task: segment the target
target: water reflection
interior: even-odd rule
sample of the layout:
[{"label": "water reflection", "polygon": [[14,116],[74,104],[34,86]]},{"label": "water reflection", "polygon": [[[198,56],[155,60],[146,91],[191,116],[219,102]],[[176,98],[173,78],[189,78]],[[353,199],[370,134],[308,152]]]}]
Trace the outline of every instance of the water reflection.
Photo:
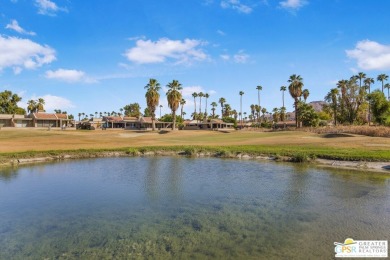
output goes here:
[{"label": "water reflection", "polygon": [[347,237],[358,239],[385,239],[390,228],[390,222],[387,217],[390,212],[390,191],[389,178],[379,174],[320,169],[309,166],[267,162],[167,157],[147,158],[111,158],[74,161],[55,164],[19,168],[1,172],[0,176],[0,259],[88,258],[135,258],[142,256],[155,259],[178,258],[283,258],[331,258],[333,254],[333,241],[342,241]]}]

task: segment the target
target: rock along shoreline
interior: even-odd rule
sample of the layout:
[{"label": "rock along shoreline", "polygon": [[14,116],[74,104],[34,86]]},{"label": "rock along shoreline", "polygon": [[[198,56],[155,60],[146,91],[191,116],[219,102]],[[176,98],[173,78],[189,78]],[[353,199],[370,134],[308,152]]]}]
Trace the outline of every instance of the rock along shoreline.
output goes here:
[{"label": "rock along shoreline", "polygon": [[[97,158],[118,157],[154,156],[169,156],[192,157],[204,157],[225,158],[245,160],[254,160],[292,162],[298,162],[291,157],[251,155],[243,153],[239,153],[234,155],[230,154],[224,154],[209,152],[198,152],[191,154],[189,154],[184,151],[156,151],[148,151],[143,153],[139,152],[114,151],[73,153],[65,152],[63,154],[47,156],[25,157],[7,159],[0,163],[0,167],[15,167],[23,165],[52,162],[68,160],[80,159]],[[309,161],[306,163],[311,163],[316,166],[320,166],[334,168],[346,169],[362,171],[385,173],[390,175],[390,162],[378,162],[356,161],[346,161],[338,160],[320,159],[316,158]]]}]

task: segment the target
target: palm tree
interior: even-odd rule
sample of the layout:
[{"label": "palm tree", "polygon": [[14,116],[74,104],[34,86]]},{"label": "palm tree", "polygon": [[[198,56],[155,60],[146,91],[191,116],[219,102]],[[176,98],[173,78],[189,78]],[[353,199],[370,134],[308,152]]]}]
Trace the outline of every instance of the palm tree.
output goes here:
[{"label": "palm tree", "polygon": [[265,114],[267,113],[267,109],[266,108],[262,108],[261,111],[261,112],[263,115],[262,114],[263,120],[265,123]]},{"label": "palm tree", "polygon": [[81,118],[82,113],[78,113],[78,116],[79,120],[77,121],[80,121],[80,116]]},{"label": "palm tree", "polygon": [[161,118],[161,108],[164,106],[160,105],[159,104],[160,112],[160,117],[158,118]]},{"label": "palm tree", "polygon": [[203,92],[199,92],[198,95],[199,99],[200,98],[199,113],[200,115],[201,113],[201,105],[202,97],[204,97],[204,93]]},{"label": "palm tree", "polygon": [[226,103],[226,102],[225,98],[221,97],[218,102],[219,103],[221,104],[221,119],[224,115],[224,103]]},{"label": "palm tree", "polygon": [[207,92],[204,96],[206,99],[205,113],[206,117],[207,115],[207,101],[209,97],[209,95]]},{"label": "palm tree", "polygon": [[305,102],[305,104],[308,97],[310,94],[309,90],[308,89],[304,89],[302,92],[302,95],[304,99]]},{"label": "palm tree", "polygon": [[44,111],[44,106],[42,106],[46,103],[45,102],[43,98],[38,98],[37,106],[37,110],[40,111]]},{"label": "palm tree", "polygon": [[167,86],[169,89],[166,95],[167,95],[167,99],[169,108],[172,110],[172,115],[173,121],[172,130],[175,130],[176,128],[176,111],[178,108],[182,99],[182,95],[180,91],[178,90],[182,90],[181,84],[177,80],[173,80],[172,82],[167,84]]},{"label": "palm tree", "polygon": [[339,93],[339,92],[338,88],[332,88],[329,93],[325,96],[325,100],[329,103],[331,103],[331,108],[333,111],[334,122],[334,126],[338,125],[337,124],[337,97]]},{"label": "palm tree", "polygon": [[284,93],[286,90],[287,89],[286,86],[281,86],[280,89],[281,92],[282,90],[282,96],[283,106],[281,107],[285,107],[284,97]]},{"label": "palm tree", "polygon": [[183,108],[186,103],[186,100],[182,98],[180,102],[181,108],[181,117],[183,120]]},{"label": "palm tree", "polygon": [[299,122],[298,117],[299,113],[298,108],[298,102],[299,102],[298,98],[301,97],[302,93],[303,81],[302,77],[299,75],[294,74],[292,75],[291,75],[288,81],[290,84],[288,88],[289,88],[289,92],[292,97],[294,100],[295,114],[296,126],[298,129],[299,125]]},{"label": "palm tree", "polygon": [[361,89],[362,86],[362,80],[366,78],[366,74],[362,72],[359,72],[356,76],[357,79],[359,79],[359,85]]},{"label": "palm tree", "polygon": [[217,103],[216,102],[212,102],[210,105],[212,106],[212,109],[211,109],[213,113],[212,116],[212,118],[215,118],[215,107],[217,107]]},{"label": "palm tree", "polygon": [[155,131],[155,121],[156,117],[155,115],[156,107],[157,107],[159,103],[160,93],[159,95],[160,85],[156,79],[149,79],[149,83],[144,87],[147,91],[145,95],[147,105],[151,113],[152,125],[152,131]]},{"label": "palm tree", "polygon": [[387,82],[384,86],[384,88],[388,88],[387,89],[388,94],[387,92],[388,97],[388,100],[390,100],[389,92],[390,86],[389,82],[388,84]]},{"label": "palm tree", "polygon": [[231,111],[231,106],[228,104],[224,104],[224,112],[223,116],[228,117],[230,115]]},{"label": "palm tree", "polygon": [[[193,98],[194,96],[194,115],[197,115],[196,114],[196,97],[198,97],[198,95],[195,91],[192,95]],[[194,116],[193,120],[194,119],[195,121],[195,116]]]},{"label": "palm tree", "polygon": [[388,75],[384,74],[381,74],[377,76],[377,81],[381,81],[382,83],[382,93],[384,93],[384,81],[387,81],[388,79]]},{"label": "palm tree", "polygon": [[251,119],[254,119],[255,113],[255,105],[253,104],[250,105],[251,113]]},{"label": "palm tree", "polygon": [[256,88],[258,91],[258,105],[260,108],[260,91],[262,90],[262,86],[260,85],[259,84]]},{"label": "palm tree", "polygon": [[244,95],[244,92],[242,91],[239,92],[240,98],[240,106],[241,120],[241,127],[243,122],[242,121],[242,95]]},{"label": "palm tree", "polygon": [[28,106],[27,107],[28,112],[32,113],[36,112],[37,106],[37,104],[35,100],[29,100],[27,103]]},{"label": "palm tree", "polygon": [[[365,78],[364,81],[365,88],[368,89],[368,93],[370,94],[371,90],[371,84],[374,84],[374,79],[372,78]],[[368,123],[370,127],[371,117],[371,108],[369,104],[368,109]]]}]

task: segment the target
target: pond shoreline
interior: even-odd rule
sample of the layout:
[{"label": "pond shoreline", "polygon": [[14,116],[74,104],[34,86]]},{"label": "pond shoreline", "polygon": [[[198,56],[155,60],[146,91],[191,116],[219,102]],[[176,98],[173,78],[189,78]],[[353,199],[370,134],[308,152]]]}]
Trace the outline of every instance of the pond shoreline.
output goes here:
[{"label": "pond shoreline", "polygon": [[23,153],[19,156],[15,155],[11,158],[7,158],[0,161],[0,167],[6,167],[50,162],[59,161],[79,159],[97,158],[120,157],[153,156],[169,156],[192,157],[202,157],[225,158],[244,160],[257,160],[281,162],[310,163],[316,166],[364,171],[376,172],[390,174],[390,162],[378,161],[373,162],[371,161],[355,160],[351,161],[332,159],[315,158],[301,157],[301,155],[297,155],[296,157],[286,156],[255,155],[246,153],[231,153],[227,151],[206,151],[202,152],[184,150],[180,151],[159,150],[149,151],[144,151],[133,148],[129,148],[128,150],[108,151],[56,151],[54,156],[52,151],[44,152],[40,152],[35,155],[33,154],[23,155]]}]

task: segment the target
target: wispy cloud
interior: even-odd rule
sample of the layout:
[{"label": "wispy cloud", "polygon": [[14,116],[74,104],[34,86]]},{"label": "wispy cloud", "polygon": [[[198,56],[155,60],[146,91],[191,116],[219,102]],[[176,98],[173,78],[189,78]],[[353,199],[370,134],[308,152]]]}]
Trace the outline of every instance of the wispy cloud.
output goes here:
[{"label": "wispy cloud", "polygon": [[54,16],[56,13],[60,11],[67,12],[67,9],[64,7],[60,7],[54,2],[50,0],[35,0],[35,3],[38,8],[38,13],[44,15]]},{"label": "wispy cloud", "polygon": [[0,71],[4,68],[13,68],[15,73],[19,74],[23,68],[26,69],[34,69],[43,65],[53,62],[56,58],[55,54],[55,50],[50,47],[46,45],[41,45],[32,41],[28,39],[23,39],[15,37],[4,37],[0,35]]},{"label": "wispy cloud", "polygon": [[225,32],[221,30],[217,30],[217,34],[222,35],[220,36],[224,36],[227,34]]},{"label": "wispy cloud", "polygon": [[221,54],[220,57],[222,60],[227,61],[232,61],[235,63],[239,63],[243,64],[248,62],[250,58],[251,57],[247,54],[246,54],[244,50],[240,50],[235,54],[231,55],[227,54]]},{"label": "wispy cloud", "polygon": [[362,40],[364,41],[359,41],[356,45],[354,49],[350,50],[346,50],[346,53],[349,58],[356,60],[357,64],[360,69],[367,70],[379,70],[390,69],[390,45],[384,45],[374,41],[366,40]]},{"label": "wispy cloud", "polygon": [[222,8],[227,9],[231,9],[235,10],[240,13],[248,14],[252,12],[253,10],[253,8],[248,5],[243,4],[239,1],[241,0],[222,0],[220,4]]},{"label": "wispy cloud", "polygon": [[127,50],[124,55],[130,61],[141,64],[160,63],[166,62],[167,60],[171,60],[175,61],[175,64],[189,64],[195,61],[203,61],[208,59],[208,55],[200,48],[207,43],[202,41],[193,39],[177,40],[173,40],[166,38],[162,38],[156,41],[146,40],[141,39],[136,41],[136,46]]},{"label": "wispy cloud", "polygon": [[5,28],[8,29],[13,30],[21,34],[30,35],[34,36],[35,34],[36,36],[36,33],[31,31],[27,31],[20,26],[16,20],[11,20],[11,23],[7,24]]},{"label": "wispy cloud", "polygon": [[279,2],[280,6],[281,7],[288,10],[293,11],[299,10],[302,7],[308,4],[309,3],[305,0],[287,0]]},{"label": "wispy cloud", "polygon": [[82,82],[87,83],[97,83],[97,80],[91,78],[87,76],[85,72],[79,70],[67,69],[59,69],[55,71],[50,70],[46,71],[45,76],[46,78],[51,79],[55,79],[63,81],[70,83]]}]

